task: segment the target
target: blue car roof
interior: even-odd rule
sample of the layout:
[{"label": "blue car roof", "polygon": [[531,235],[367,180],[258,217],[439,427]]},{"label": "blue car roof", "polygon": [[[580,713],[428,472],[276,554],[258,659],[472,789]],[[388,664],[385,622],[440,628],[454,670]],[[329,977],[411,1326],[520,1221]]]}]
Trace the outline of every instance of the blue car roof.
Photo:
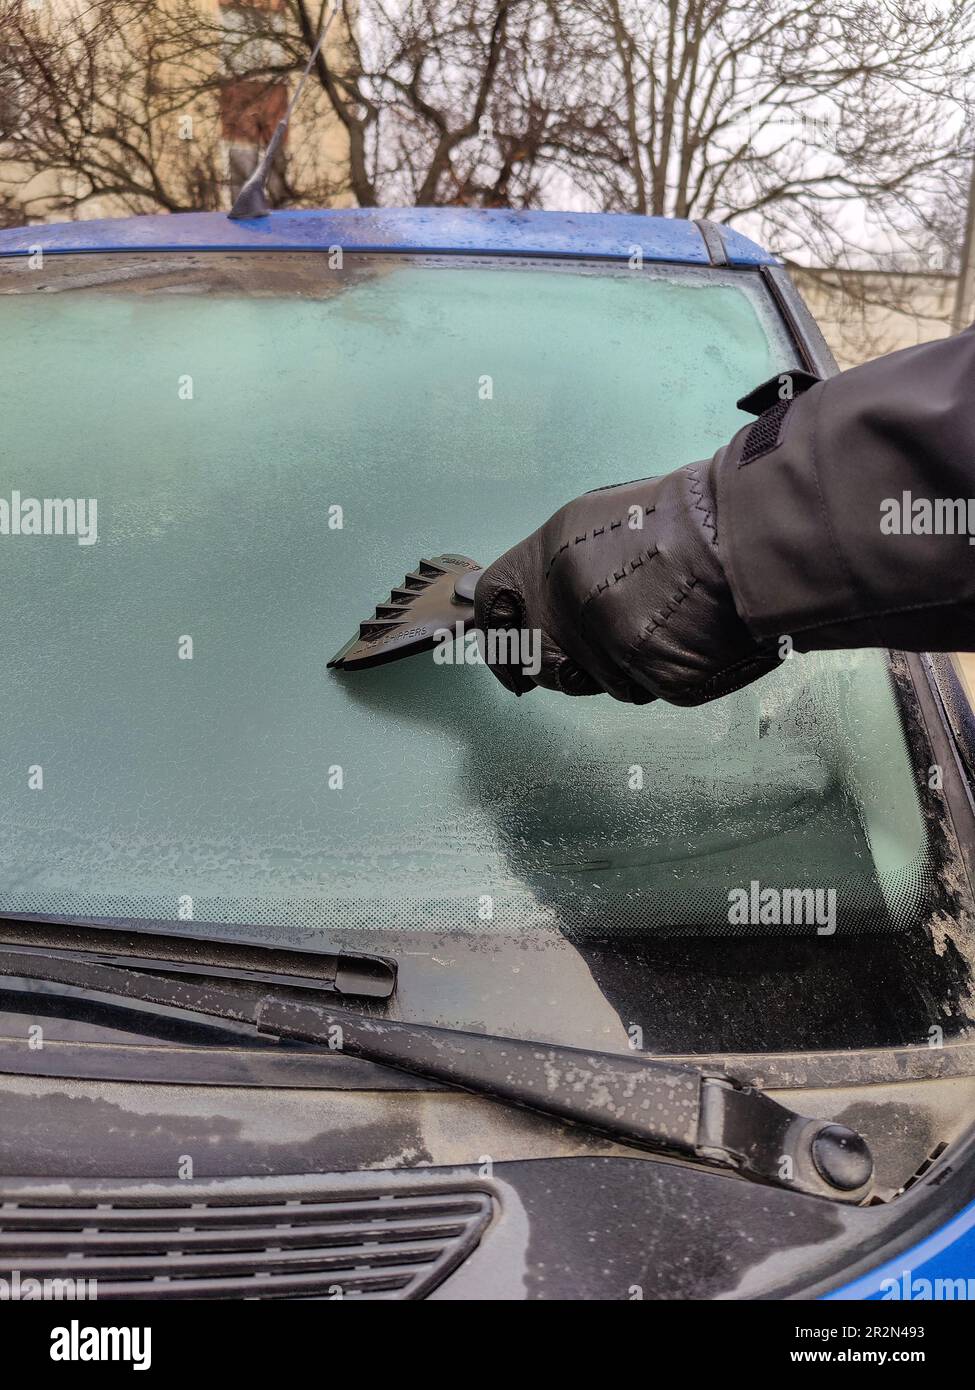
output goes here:
[{"label": "blue car roof", "polygon": [[46,253],[137,251],[294,251],[319,250],[338,245],[348,251],[439,252],[628,259],[639,246],[644,260],[703,265],[722,263],[746,267],[774,263],[776,258],[735,230],[707,223],[704,230],[693,221],[625,214],[459,209],[438,207],[277,211],[264,218],[233,221],[220,212],[149,215],[128,218],[40,224],[0,230],[0,257],[27,254],[39,247]]}]

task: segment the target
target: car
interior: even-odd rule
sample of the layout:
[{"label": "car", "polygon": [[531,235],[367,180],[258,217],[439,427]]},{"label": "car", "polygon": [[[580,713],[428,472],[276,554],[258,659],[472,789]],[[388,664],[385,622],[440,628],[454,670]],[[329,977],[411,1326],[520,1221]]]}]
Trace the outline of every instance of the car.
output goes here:
[{"label": "car", "polygon": [[487,564],[576,494],[710,457],[771,393],[836,367],[784,264],[735,229],[643,216],[420,208],[155,215],[0,230],[5,476],[0,541],[4,812],[0,825],[0,1270],[6,1292],[67,1280],[103,1299],[584,1300],[913,1297],[914,1278],[950,1280],[971,1265],[975,1155],[973,808],[975,721],[952,658],[887,652],[794,654],[759,683],[701,708],[632,707],[538,690],[516,703],[477,661],[435,662],[429,653],[355,672],[327,666],[360,623],[397,622],[397,604],[457,568]]}]

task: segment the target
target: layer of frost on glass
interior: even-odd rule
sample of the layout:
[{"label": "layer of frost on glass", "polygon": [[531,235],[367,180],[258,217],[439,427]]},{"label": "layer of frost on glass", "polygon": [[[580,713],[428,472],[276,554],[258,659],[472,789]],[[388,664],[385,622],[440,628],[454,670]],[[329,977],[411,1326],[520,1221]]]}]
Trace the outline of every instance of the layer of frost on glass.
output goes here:
[{"label": "layer of frost on glass", "polygon": [[865,922],[910,914],[924,876],[925,843],[906,747],[880,655],[794,657],[763,682],[700,710],[621,707],[604,698],[569,700],[541,690],[515,703],[482,667],[437,667],[429,656],[351,677],[326,673],[326,660],[420,557],[453,550],[487,563],[578,492],[708,457],[744,420],[734,400],[794,359],[752,277],[688,270],[582,273],[536,267],[435,267],[397,261],[368,273],[347,272],[323,293],[127,293],[124,286],[4,299],[0,352],[7,484],[25,496],[98,498],[98,544],[81,547],[68,537],[0,537],[1,734],[0,909],[282,927],[282,937],[311,928],[558,927],[565,931],[726,930],[730,886],[834,886],[843,913]]}]

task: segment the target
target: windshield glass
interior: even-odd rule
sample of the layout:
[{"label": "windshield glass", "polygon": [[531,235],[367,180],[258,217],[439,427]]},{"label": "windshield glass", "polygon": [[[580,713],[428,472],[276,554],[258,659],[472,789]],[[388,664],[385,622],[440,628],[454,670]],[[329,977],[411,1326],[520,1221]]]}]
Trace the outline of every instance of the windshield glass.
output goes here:
[{"label": "windshield glass", "polygon": [[546,929],[639,933],[730,932],[729,892],[776,886],[835,889],[835,911],[796,930],[912,922],[932,879],[925,827],[886,659],[880,652],[796,657],[761,682],[702,709],[622,707],[605,698],[569,700],[542,689],[515,703],[482,666],[436,666],[429,655],[351,676],[326,671],[326,662],[420,558],[454,551],[488,563],[577,493],[706,458],[745,421],[734,400],[797,358],[758,276],[746,271],[427,259],[266,255],[47,258],[45,293],[34,293],[27,267],[6,268],[0,353],[9,530],[30,500],[91,499],[75,535],[0,534],[4,802],[0,808],[0,911],[274,927],[281,940],[323,931]]}]

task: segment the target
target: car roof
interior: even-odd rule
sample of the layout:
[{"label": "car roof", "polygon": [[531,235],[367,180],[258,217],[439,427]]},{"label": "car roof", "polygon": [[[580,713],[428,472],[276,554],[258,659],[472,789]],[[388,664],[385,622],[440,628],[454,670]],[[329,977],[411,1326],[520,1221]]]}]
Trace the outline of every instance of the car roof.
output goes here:
[{"label": "car roof", "polygon": [[437,207],[276,211],[263,218],[233,220],[221,212],[158,214],[123,218],[40,224],[0,230],[0,256],[28,255],[40,248],[46,253],[145,251],[307,251],[339,246],[348,251],[420,252],[573,257],[627,260],[639,250],[643,260],[702,265],[756,266],[775,262],[775,257],[734,229],[716,223],[627,214],[526,211]]}]

